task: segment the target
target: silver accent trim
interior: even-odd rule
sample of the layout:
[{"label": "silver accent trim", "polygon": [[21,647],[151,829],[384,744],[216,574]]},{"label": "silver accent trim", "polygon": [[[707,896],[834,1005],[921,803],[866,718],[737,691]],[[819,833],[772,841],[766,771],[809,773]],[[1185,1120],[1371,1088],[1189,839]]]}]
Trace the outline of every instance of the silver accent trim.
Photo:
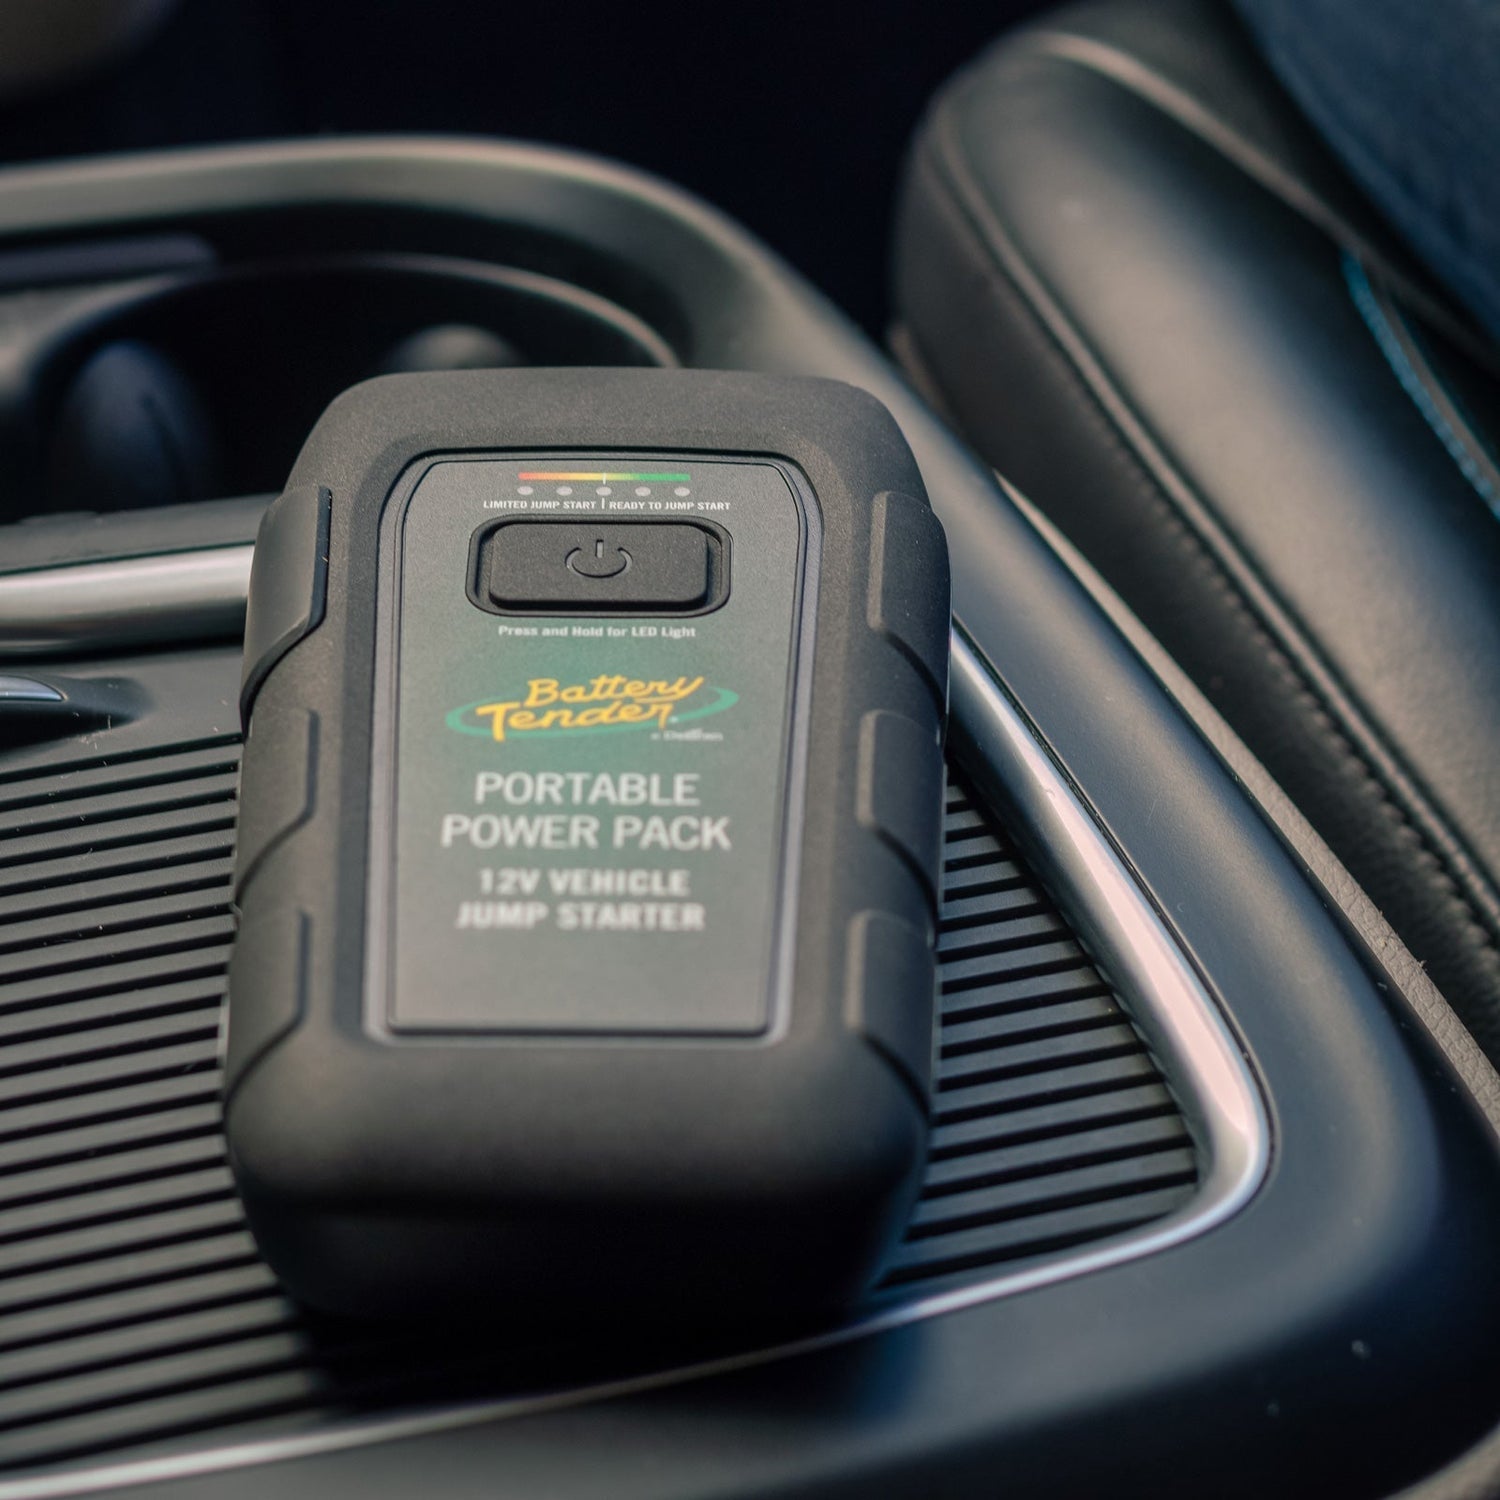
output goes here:
[{"label": "silver accent trim", "polygon": [[1131,1017],[1170,1077],[1208,1167],[1193,1201],[1149,1231],[1124,1242],[1132,1257],[1174,1244],[1223,1221],[1246,1203],[1264,1178],[1270,1160],[1270,1127],[1259,1088],[1234,1034],[1165,921],[1075,787],[973,645],[956,629],[952,636],[950,711],[991,777],[980,777],[980,790],[993,799],[1058,898],[1093,959],[1127,1001]]},{"label": "silver accent trim", "polygon": [[1099,1271],[1177,1246],[1228,1220],[1250,1200],[1263,1181],[1270,1161],[1270,1129],[1259,1088],[1220,1010],[1141,885],[1067,777],[975,648],[957,629],[952,635],[951,706],[957,726],[993,775],[995,794],[1101,965],[1131,999],[1131,1015],[1169,1069],[1208,1166],[1199,1190],[1184,1207],[1144,1231],[1127,1234],[1062,1260],[881,1309],[845,1327],[782,1345],[625,1380],[541,1395],[509,1398],[348,1425],[318,1433],[0,1483],[0,1500],[49,1500],[421,1436],[645,1392],[825,1349],[862,1337]]},{"label": "silver accent trim", "polygon": [[38,680],[20,676],[0,675],[0,705],[14,703],[63,702],[63,695],[58,689]]},{"label": "silver accent trim", "polygon": [[80,652],[92,649],[234,637],[242,632],[253,545],[245,544],[0,574],[0,658],[47,652]]}]

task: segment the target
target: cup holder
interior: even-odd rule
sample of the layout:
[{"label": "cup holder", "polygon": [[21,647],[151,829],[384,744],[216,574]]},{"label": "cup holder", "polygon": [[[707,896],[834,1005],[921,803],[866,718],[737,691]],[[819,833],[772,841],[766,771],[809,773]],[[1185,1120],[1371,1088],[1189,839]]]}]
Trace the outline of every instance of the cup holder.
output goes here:
[{"label": "cup holder", "polygon": [[34,461],[0,478],[0,522],[59,512],[111,512],[270,491],[279,487],[316,418],[336,394],[366,377],[399,370],[538,365],[671,366],[678,362],[669,345],[643,321],[607,300],[546,276],[477,262],[414,255],[339,255],[197,272],[105,302],[81,300],[79,315],[29,352],[25,414]]}]

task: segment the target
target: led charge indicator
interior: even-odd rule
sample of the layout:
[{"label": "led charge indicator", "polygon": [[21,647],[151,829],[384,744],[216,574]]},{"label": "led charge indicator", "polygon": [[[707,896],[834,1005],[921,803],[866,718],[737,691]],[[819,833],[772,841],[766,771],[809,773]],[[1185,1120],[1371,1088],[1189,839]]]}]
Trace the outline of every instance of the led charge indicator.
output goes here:
[{"label": "led charge indicator", "polygon": [[653,473],[627,472],[526,471],[521,471],[517,477],[520,482],[586,483],[593,484],[628,483],[645,483],[684,484],[691,480],[690,474],[682,472],[657,472]]}]

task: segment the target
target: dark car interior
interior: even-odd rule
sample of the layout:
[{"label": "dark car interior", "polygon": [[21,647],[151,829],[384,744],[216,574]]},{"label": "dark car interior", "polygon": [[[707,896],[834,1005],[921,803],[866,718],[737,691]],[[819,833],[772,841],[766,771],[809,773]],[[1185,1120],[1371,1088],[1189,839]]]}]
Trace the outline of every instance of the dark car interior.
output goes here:
[{"label": "dark car interior", "polygon": [[[1500,344],[1291,92],[1230,0],[672,7],[62,0],[0,11],[0,1500],[287,1497],[1298,1496],[1480,1500],[1500,1484]],[[659,972],[647,933],[598,940],[619,969],[550,989],[530,931],[439,935],[420,1003],[448,1029],[423,1084],[378,1092],[423,1049],[361,1011],[416,900],[403,814],[457,765],[476,806],[443,818],[443,842],[511,839],[494,798],[585,798],[624,800],[614,837],[652,848],[639,803],[697,809],[698,774],[584,785],[630,737],[561,740],[532,762],[520,731],[654,725],[666,766],[712,767],[756,711],[760,679],[785,728],[733,774],[771,884],[723,886],[696,964]],[[826,959],[827,1071],[741,1091],[712,1007],[772,995],[749,1056],[803,1058],[811,953]],[[675,896],[710,888],[727,820],[659,817],[658,854],[600,877]],[[532,635],[572,633],[523,700],[420,696],[469,628],[517,683]],[[715,663],[629,684],[595,637]],[[568,546],[564,586],[503,551],[527,528]],[[468,903],[457,921],[526,927],[582,908]],[[480,1023],[456,1000],[476,941],[495,975]],[[771,464],[789,531],[733,485]],[[647,548],[688,547],[698,582],[674,595]],[[453,595],[419,622],[419,589],[451,545]],[[289,1044],[334,991],[323,1052]],[[791,621],[780,636],[750,612],[762,588]],[[650,906],[651,922],[702,924],[703,907]],[[588,1074],[590,1037],[632,1032]],[[566,837],[596,849],[592,803]]]}]

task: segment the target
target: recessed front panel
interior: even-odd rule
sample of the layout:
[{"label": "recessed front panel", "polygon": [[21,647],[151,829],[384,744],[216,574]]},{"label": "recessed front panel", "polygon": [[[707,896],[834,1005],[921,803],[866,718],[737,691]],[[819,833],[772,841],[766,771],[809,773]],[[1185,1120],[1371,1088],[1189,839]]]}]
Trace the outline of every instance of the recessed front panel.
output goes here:
[{"label": "recessed front panel", "polygon": [[376,831],[377,922],[371,924],[372,1021],[390,1032],[760,1034],[771,1024],[780,897],[790,873],[786,808],[798,633],[812,628],[803,603],[807,518],[785,472],[770,463],[669,460],[631,465],[572,456],[437,462],[393,517],[395,566],[385,636],[395,742],[384,747],[395,796]]}]

